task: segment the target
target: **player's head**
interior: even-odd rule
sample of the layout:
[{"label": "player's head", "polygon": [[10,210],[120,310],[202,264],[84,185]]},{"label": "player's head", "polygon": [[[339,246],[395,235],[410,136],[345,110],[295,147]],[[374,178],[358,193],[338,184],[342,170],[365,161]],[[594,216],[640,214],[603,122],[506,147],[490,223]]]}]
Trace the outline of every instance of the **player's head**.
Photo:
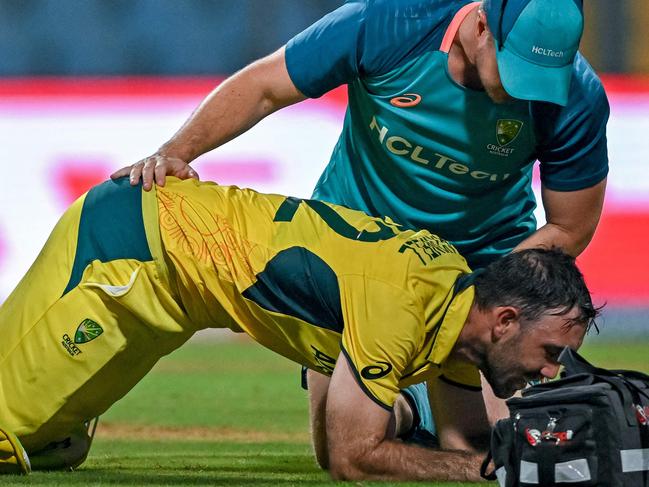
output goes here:
[{"label": "player's head", "polygon": [[[485,46],[484,50],[493,48],[495,53],[494,69],[497,65],[498,80],[504,90],[509,96],[519,99],[549,102],[561,105],[567,105],[573,62],[576,55],[583,30],[582,0],[483,0],[480,10],[480,15],[484,16],[490,37],[491,46]],[[488,57],[477,56],[476,63],[481,78],[487,77],[485,88],[489,94],[490,84],[489,73],[484,74],[489,67],[489,60],[493,61],[493,54]]]},{"label": "player's head", "polygon": [[480,310],[487,324],[486,336],[479,366],[498,397],[508,397],[531,380],[554,377],[559,371],[558,355],[564,347],[579,348],[586,332],[593,324],[599,310],[593,306],[590,293],[573,258],[559,250],[530,249],[510,254],[490,264],[475,280],[475,306]]}]

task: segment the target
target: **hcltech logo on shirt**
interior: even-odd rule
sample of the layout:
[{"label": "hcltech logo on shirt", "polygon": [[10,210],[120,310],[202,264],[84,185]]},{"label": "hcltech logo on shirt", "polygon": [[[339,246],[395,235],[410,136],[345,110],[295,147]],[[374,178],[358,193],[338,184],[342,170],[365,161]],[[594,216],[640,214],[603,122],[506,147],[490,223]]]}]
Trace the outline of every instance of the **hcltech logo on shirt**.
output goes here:
[{"label": "hcltech logo on shirt", "polygon": [[[451,158],[412,142],[408,139],[400,135],[392,134],[389,127],[380,123],[375,115],[369,124],[370,133],[376,134],[378,143],[390,153],[444,173],[448,173],[462,177],[469,177],[475,180],[486,180],[494,182],[503,181],[510,177],[510,173],[488,172],[472,168]],[[491,148],[499,156],[507,156],[514,150],[495,144],[488,144],[487,149]],[[518,122],[522,128],[522,122]],[[502,155],[502,151],[508,152]]]}]

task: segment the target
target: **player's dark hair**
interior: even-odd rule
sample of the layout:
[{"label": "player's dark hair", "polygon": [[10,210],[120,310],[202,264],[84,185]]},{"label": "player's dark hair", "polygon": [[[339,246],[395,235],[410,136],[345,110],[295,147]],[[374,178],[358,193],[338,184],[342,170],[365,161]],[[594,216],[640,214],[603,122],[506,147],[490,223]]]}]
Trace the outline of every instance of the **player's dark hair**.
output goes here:
[{"label": "player's dark hair", "polygon": [[593,306],[590,293],[584,281],[583,275],[576,266],[575,259],[559,249],[528,249],[511,253],[491,263],[475,279],[475,302],[480,309],[488,309],[497,306],[513,306],[519,309],[523,324],[533,322],[545,314],[560,316],[568,314],[572,309],[577,308],[579,314],[573,319],[567,320],[565,326],[570,327],[576,324],[585,326],[588,331],[593,325],[598,330],[595,320],[601,309]]}]

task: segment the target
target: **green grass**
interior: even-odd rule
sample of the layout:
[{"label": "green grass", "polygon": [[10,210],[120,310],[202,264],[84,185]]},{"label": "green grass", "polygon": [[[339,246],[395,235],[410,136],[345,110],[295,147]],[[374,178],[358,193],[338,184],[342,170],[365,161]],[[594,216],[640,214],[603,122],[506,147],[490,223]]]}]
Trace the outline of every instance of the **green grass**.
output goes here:
[{"label": "green grass", "polygon": [[617,342],[600,340],[597,336],[588,336],[579,352],[588,360],[596,365],[607,368],[616,369],[625,369],[638,370],[649,374],[649,339],[636,341],[626,341],[622,340]]},{"label": "green grass", "polygon": [[[193,342],[163,359],[143,381],[101,419],[97,437],[88,461],[75,473],[35,473],[26,478],[10,477],[2,478],[2,486],[34,485],[61,486],[114,486],[173,485],[250,486],[335,485],[315,464],[308,441],[307,395],[299,386],[299,367],[250,342],[237,340],[232,342]],[[582,350],[586,357],[601,366],[649,371],[649,362],[646,358],[649,343],[611,343],[590,336]],[[463,484],[438,483],[430,485],[454,486]],[[387,484],[363,482],[364,486]]]},{"label": "green grass", "polygon": [[190,343],[160,361],[156,367],[126,398],[114,405],[102,420],[127,424],[186,426],[233,427],[243,430],[251,429],[274,433],[305,433],[308,426],[306,392],[301,389],[298,366],[247,340],[237,340],[229,342]]}]

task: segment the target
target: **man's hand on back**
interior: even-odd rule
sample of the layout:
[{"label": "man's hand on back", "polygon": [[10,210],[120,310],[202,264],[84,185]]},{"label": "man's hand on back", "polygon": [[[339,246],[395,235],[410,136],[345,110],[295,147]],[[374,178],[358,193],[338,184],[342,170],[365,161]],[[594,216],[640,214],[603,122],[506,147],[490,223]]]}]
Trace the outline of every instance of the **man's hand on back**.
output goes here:
[{"label": "man's hand on back", "polygon": [[154,183],[164,187],[166,180],[166,176],[173,176],[182,179],[188,179],[190,178],[199,179],[198,173],[186,162],[180,158],[167,156],[156,153],[139,161],[132,165],[124,167],[110,175],[112,179],[117,179],[122,177],[129,176],[131,185],[137,185],[142,180],[144,190],[148,191],[152,188]]}]

